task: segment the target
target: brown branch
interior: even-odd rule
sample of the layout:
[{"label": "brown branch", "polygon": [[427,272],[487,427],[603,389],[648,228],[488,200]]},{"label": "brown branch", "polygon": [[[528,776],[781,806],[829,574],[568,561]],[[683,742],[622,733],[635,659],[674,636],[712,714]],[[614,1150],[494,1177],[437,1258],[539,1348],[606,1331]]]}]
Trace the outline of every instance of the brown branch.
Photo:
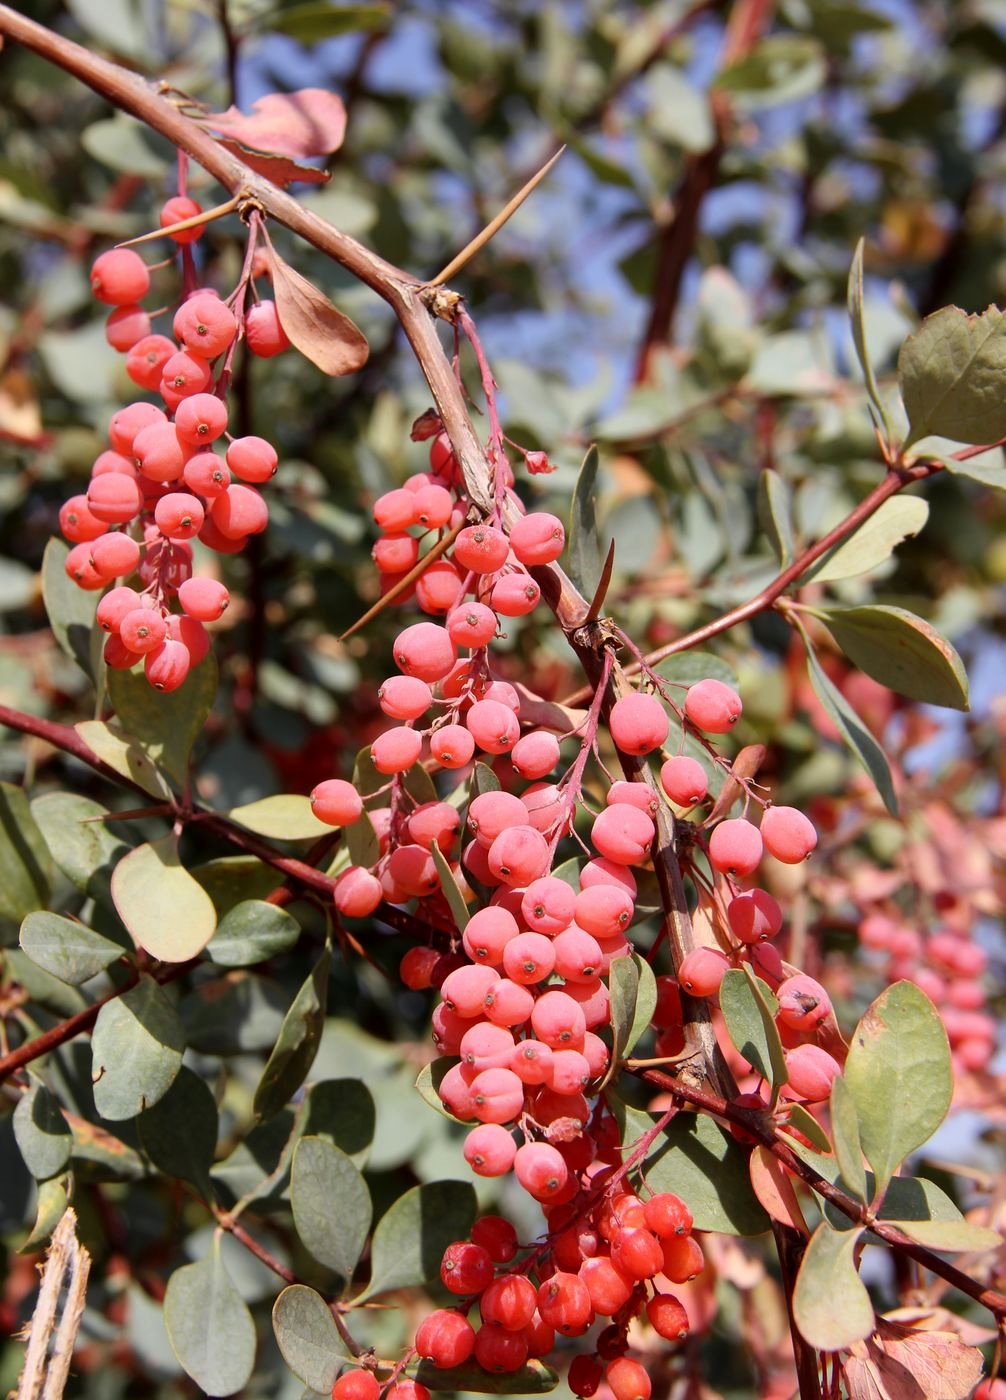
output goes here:
[{"label": "brown branch", "polygon": [[723,1098],[686,1084],[658,1070],[635,1070],[637,1077],[686,1104],[742,1128],[746,1134],[768,1149],[787,1168],[849,1219],[864,1226],[882,1240],[978,1302],[1000,1319],[1006,1318],[1006,1294],[984,1286],[909,1237],[892,1224],[876,1219],[865,1205],[826,1179],[794,1151],[780,1131],[764,1112],[729,1102]]}]

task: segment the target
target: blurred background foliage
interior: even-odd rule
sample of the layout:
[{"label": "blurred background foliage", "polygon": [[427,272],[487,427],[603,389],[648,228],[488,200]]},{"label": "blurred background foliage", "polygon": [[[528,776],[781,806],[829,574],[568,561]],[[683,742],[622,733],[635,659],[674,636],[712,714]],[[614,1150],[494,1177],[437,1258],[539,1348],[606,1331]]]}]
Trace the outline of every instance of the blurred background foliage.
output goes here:
[{"label": "blurred background foliage", "polygon": [[[617,548],[607,609],[642,647],[656,647],[753,594],[778,571],[759,516],[759,473],[771,466],[789,486],[798,547],[828,530],[883,474],[845,315],[846,277],[857,239],[866,237],[866,321],[876,369],[897,413],[893,360],[920,316],[950,301],[975,312],[1004,297],[1003,161],[1006,148],[1006,5],[1000,0],[784,0],[764,7],[762,32],[740,61],[722,62],[740,6],[672,0],[488,0],[336,5],[319,0],[31,0],[15,8],[218,111],[276,90],[325,86],[346,98],[349,129],[326,186],[303,193],[305,203],[410,272],[433,274],[564,140],[569,148],[543,187],[456,282],[478,323],[501,389],[506,431],[525,448],[545,448],[558,470],[519,482],[524,498],[566,517],[578,465],[589,442],[601,445],[600,523]],[[773,613],[718,640],[711,649],[739,680],[746,701],[741,741],[769,744],[766,773],[780,799],[805,803],[825,833],[823,858],[789,877],[803,966],[832,975],[851,1022],[884,980],[884,964],[856,952],[861,912],[889,899],[920,929],[943,917],[971,922],[1001,971],[1004,601],[1006,495],[948,473],[918,490],[932,505],[925,531],[869,575],[830,584],[831,601],[902,604],[930,620],[959,647],[973,680],[968,716],[905,703],[852,671],[820,633],[825,668],[874,730],[899,774],[908,824],[888,821],[858,764],[838,743],[806,681],[803,649]],[[345,644],[338,637],[377,597],[368,502],[426,463],[408,428],[430,400],[392,315],[375,296],[279,229],[276,246],[366,329],[371,363],[350,381],[328,381],[296,354],[242,365],[234,388],[240,429],[274,439],[283,463],[269,490],[271,527],[243,557],[215,559],[236,599],[216,634],[221,690],[198,747],[197,793],[220,809],[352,771],[353,755],[383,724],[375,699],[401,612],[392,609]],[[176,175],[173,150],[55,69],[12,46],[0,56],[0,508],[0,703],[70,723],[94,715],[94,689],[49,634],[38,576],[61,502],[85,480],[113,409],[137,395],[105,337],[86,274],[96,252],[151,227]],[[84,1324],[93,1356],[70,1393],[99,1398],[193,1394],[163,1336],[158,1301],[178,1250],[198,1255],[208,1216],[165,1178],[147,1179],[128,1123],[120,1144],[127,1166],[80,1147],[79,1212],[102,1273]],[[412,1088],[428,1007],[358,959],[334,962],[328,1024],[312,1079],[362,1075],[379,1105],[367,1179],[379,1204],[418,1180],[464,1175],[452,1126],[421,1106]],[[317,908],[294,905],[308,937],[261,968],[183,982],[179,1006],[199,1071],[217,1087],[226,1115],[217,1159],[248,1157],[249,1094],[324,927]],[[541,613],[509,627],[499,669],[553,699],[582,684],[563,641]],[[0,1128],[3,1226],[9,1254],[4,1324],[18,1325],[34,1278],[20,1247],[37,1206],[6,1120]],[[128,800],[47,747],[4,735],[0,777],[42,793],[65,788],[122,806]],[[703,1373],[722,1393],[750,1393],[735,1305],[722,1307]],[[226,294],[240,271],[242,226],[234,219],[216,224],[198,247],[204,279]],[[81,1120],[94,1122],[87,1056],[77,1046],[49,1062]],[[991,1079],[975,1075],[964,1100],[985,1114],[954,1148],[994,1160]],[[38,1026],[75,1010],[83,993],[37,983],[27,1005]],[[235,1247],[235,1283],[264,1320],[275,1283]],[[296,1395],[301,1389],[268,1346],[246,1395]],[[52,909],[92,912],[79,891],[54,869]],[[374,939],[375,962],[393,970],[405,942],[387,932]],[[174,303],[176,272],[157,272],[152,296]],[[393,1315],[371,1314],[380,1346],[395,1344]],[[0,1363],[0,1385],[13,1383],[20,1349],[11,1343]],[[220,192],[195,169],[191,191],[208,206]],[[281,1199],[273,1233],[296,1251]],[[130,823],[129,840],[162,834],[159,823]],[[999,450],[986,463],[989,482],[1006,479]],[[23,955],[10,953],[7,976],[26,977]]]}]

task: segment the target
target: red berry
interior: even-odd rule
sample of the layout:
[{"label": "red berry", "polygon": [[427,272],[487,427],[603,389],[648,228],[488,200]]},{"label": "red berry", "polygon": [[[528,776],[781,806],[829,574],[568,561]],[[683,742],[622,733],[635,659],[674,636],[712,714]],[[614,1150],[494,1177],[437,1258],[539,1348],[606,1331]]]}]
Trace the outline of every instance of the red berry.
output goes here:
[{"label": "red berry", "polygon": [[166,537],[173,540],[186,540],[196,537],[204,522],[205,514],[203,506],[197,497],[185,492],[172,492],[158,499],[154,514],[156,525]]},{"label": "red berry", "polygon": [[91,561],[97,572],[107,580],[128,575],[134,571],[140,559],[140,548],[137,542],[121,530],[103,535],[91,543]]},{"label": "red berry", "polygon": [[780,985],[776,993],[779,1005],[778,1019],[791,1030],[808,1031],[813,1029],[830,1014],[832,1008],[829,996],[825,989],[812,978],[804,974],[798,974],[789,978]]},{"label": "red berry", "polygon": [[178,349],[173,341],[162,335],[153,334],[144,336],[133,344],[128,351],[125,367],[128,375],[139,387],[154,391],[158,390],[163,374],[163,367]]},{"label": "red berry", "polygon": [[455,541],[453,552],[455,560],[465,569],[480,574],[494,573],[501,568],[507,559],[510,547],[507,537],[502,531],[490,526],[481,524],[467,527],[460,532]]},{"label": "red berry", "polygon": [[728,920],[735,935],[747,944],[755,944],[774,937],[781,930],[783,919],[782,911],[777,901],[764,890],[754,889],[736,896],[730,903],[727,910]]},{"label": "red berry", "polygon": [[380,1383],[371,1371],[353,1370],[344,1372],[335,1382],[332,1389],[333,1400],[378,1400],[380,1393]]},{"label": "red berry", "polygon": [[494,1273],[493,1262],[487,1250],[469,1241],[458,1241],[448,1246],[444,1253],[440,1268],[440,1278],[448,1290],[460,1296],[481,1293],[492,1281]]},{"label": "red berry", "polygon": [[[182,442],[194,446],[207,445],[219,438],[226,428],[228,421],[228,410],[222,399],[213,394],[199,393],[187,397],[178,407],[174,420],[176,433]],[[230,450],[228,450],[228,465],[234,466],[230,461]]]},{"label": "red berry", "polygon": [[468,1320],[458,1312],[439,1308],[427,1316],[417,1329],[415,1340],[416,1350],[420,1356],[430,1360],[437,1368],[446,1369],[462,1365],[470,1358],[475,1348],[475,1332]]},{"label": "red berry", "polygon": [[128,352],[140,341],[150,335],[150,317],[142,307],[136,304],[119,306],[108,316],[105,326],[105,337],[111,347],[121,352]]},{"label": "red berry", "polygon": [[567,1336],[583,1335],[593,1321],[594,1313],[587,1287],[577,1275],[559,1270],[538,1287],[538,1311],[542,1319]]},{"label": "red berry", "polygon": [[229,593],[225,586],[217,580],[205,577],[194,577],[186,580],[179,586],[178,595],[180,604],[188,615],[200,621],[215,621],[223,614],[229,603]]},{"label": "red berry", "polygon": [[689,1321],[687,1312],[678,1299],[672,1295],[658,1293],[649,1299],[646,1306],[647,1315],[651,1325],[660,1336],[671,1341],[685,1340],[689,1332]]},{"label": "red berry", "polygon": [[121,306],[137,303],[147,294],[150,284],[149,270],[141,258],[133,249],[110,249],[101,255],[93,263],[90,276],[91,287],[96,299],[107,304]]},{"label": "red berry", "polygon": [[268,522],[268,507],[265,501],[254,488],[241,484],[234,484],[212,501],[210,508],[214,524],[229,539],[241,539],[264,530]]},{"label": "red berry", "polygon": [[709,947],[700,947],[694,949],[685,956],[678,969],[678,975],[681,986],[690,994],[697,997],[713,996],[718,990],[725,974],[731,968],[728,958],[717,949]]},{"label": "red berry", "polygon": [[70,498],[61,508],[59,514],[60,528],[65,537],[73,543],[82,543],[95,540],[104,535],[107,529],[107,522],[98,518],[89,509],[86,495],[79,494]]},{"label": "red berry", "polygon": [[565,532],[562,522],[555,516],[545,512],[532,512],[516,521],[510,531],[510,545],[517,559],[525,565],[542,565],[558,559],[565,548]]},{"label": "red berry", "polygon": [[502,1327],[510,1331],[520,1331],[530,1323],[536,1310],[537,1300],[536,1289],[526,1277],[518,1274],[510,1274],[495,1279],[484,1292],[480,1301],[480,1312],[484,1322]]},{"label": "red berry", "polygon": [[363,811],[363,799],[351,782],[338,779],[330,779],[316,785],[310,796],[312,811],[320,820],[337,827],[349,825],[357,820]]},{"label": "red berry", "polygon": [[760,831],[766,848],[772,856],[785,863],[794,864],[802,862],[816,847],[818,839],[817,832],[812,822],[796,808],[784,806],[772,806],[767,809],[762,818]]},{"label": "red berry", "polygon": [[517,1151],[514,1163],[515,1175],[528,1194],[538,1201],[548,1201],[562,1191],[568,1179],[568,1169],[564,1160],[555,1147],[543,1142],[524,1143]]},{"label": "red berry", "polygon": [[421,622],[404,629],[395,640],[393,651],[396,664],[404,674],[432,683],[442,679],[448,674],[457,657],[455,645],[444,627],[430,622]]},{"label": "red berry", "polygon": [[[168,199],[159,211],[159,223],[162,229],[196,216],[202,213],[202,206],[190,197],[178,195]],[[189,245],[198,240],[203,234],[205,225],[197,226],[168,235],[172,241],[180,245]]]},{"label": "red berry", "polygon": [[147,679],[154,688],[165,693],[173,691],[184,683],[192,663],[192,659],[188,649],[183,643],[168,638],[146,656],[145,671]]},{"label": "red berry", "polygon": [[827,1052],[815,1044],[801,1044],[786,1052],[785,1057],[788,1075],[787,1093],[810,1102],[821,1102],[829,1097],[833,1081],[841,1072],[841,1065]]},{"label": "red berry", "polygon": [[174,318],[173,329],[175,336],[191,350],[208,360],[212,360],[230,346],[237,329],[237,323],[232,313],[216,295],[206,291],[198,291],[180,307]]},{"label": "red berry", "polygon": [[246,482],[261,483],[268,481],[276,472],[278,460],[277,452],[269,442],[260,437],[250,435],[232,439],[226,450],[226,463],[235,476]]},{"label": "red berry", "polygon": [[260,358],[270,358],[289,348],[290,342],[280,322],[277,308],[274,301],[265,298],[249,309],[245,315],[244,326],[245,340],[251,352]]},{"label": "red berry", "polygon": [[508,1374],[519,1370],[524,1364],[528,1355],[528,1344],[522,1332],[512,1332],[492,1324],[485,1324],[476,1335],[474,1352],[476,1360],[483,1369],[492,1374]]},{"label": "red berry", "polygon": [[655,1195],[643,1204],[643,1213],[646,1226],[661,1238],[688,1234],[692,1228],[692,1215],[684,1201],[673,1193],[663,1192]]},{"label": "red berry", "polygon": [[471,1230],[472,1241],[486,1250],[494,1262],[498,1264],[508,1263],[515,1257],[518,1247],[518,1238],[514,1227],[511,1222],[499,1216],[489,1215],[478,1218]]},{"label": "red berry", "polygon": [[572,1360],[567,1375],[567,1385],[574,1395],[584,1397],[588,1400],[597,1392],[603,1378],[603,1366],[596,1356],[588,1355],[578,1355]]},{"label": "red berry", "polygon": [[649,1400],[651,1393],[651,1383],[649,1377],[643,1367],[633,1359],[623,1356],[610,1361],[606,1367],[605,1378],[615,1400]]},{"label": "red berry", "polygon": [[684,708],[686,717],[698,728],[710,733],[726,733],[733,727],[742,712],[742,705],[739,695],[729,686],[714,679],[705,679],[689,687],[686,694]]}]

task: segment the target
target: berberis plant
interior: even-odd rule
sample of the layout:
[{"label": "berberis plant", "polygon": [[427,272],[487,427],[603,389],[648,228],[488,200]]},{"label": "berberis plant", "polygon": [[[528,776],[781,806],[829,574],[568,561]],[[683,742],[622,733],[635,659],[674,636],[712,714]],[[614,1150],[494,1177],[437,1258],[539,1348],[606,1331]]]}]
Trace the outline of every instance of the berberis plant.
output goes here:
[{"label": "berberis plant", "polygon": [[[432,1391],[593,1396],[959,1397],[1002,1394],[1003,1185],[992,1154],[997,1026],[985,970],[1001,905],[1002,708],[953,728],[932,708],[969,709],[962,657],[918,607],[982,657],[1006,477],[1006,324],[996,307],[974,315],[893,282],[900,234],[909,271],[926,239],[882,208],[872,242],[837,221],[812,150],[828,122],[798,104],[851,92],[870,45],[908,40],[880,6],[766,3],[494,9],[492,41],[459,9],[400,17],[380,5],[154,5],[164,66],[156,74],[139,6],[74,1],[43,24],[0,4],[9,159],[0,184],[4,268],[24,267],[25,303],[3,326],[0,435],[13,450],[0,720],[10,733],[0,797],[4,1131],[5,1324],[2,1380],[29,1397],[205,1394],[426,1400]],[[656,236],[622,265],[650,309],[631,393],[489,354],[469,306],[515,310],[530,293],[498,250],[571,165],[615,202],[646,192]],[[749,168],[768,106],[794,116],[788,139],[805,142],[802,248],[773,249],[758,312],[730,268],[737,241],[699,228],[705,196]],[[483,138],[499,155],[532,88],[537,111],[574,149],[530,164],[512,200],[432,279],[371,253],[346,225],[406,262],[426,257],[453,229],[414,157],[484,177]],[[232,91],[291,53],[275,35],[338,40],[348,108],[328,87],[299,88],[219,111],[218,44]],[[407,118],[387,86],[417,36],[438,34],[447,75]],[[977,172],[931,252],[933,297],[950,288],[983,193]],[[721,58],[707,94],[691,85],[714,38]],[[24,135],[48,106],[59,75],[55,134]],[[1004,42],[975,5],[971,48]],[[373,88],[367,68],[382,45],[397,58]],[[766,167],[745,220],[768,219]],[[529,41],[537,77],[510,71]],[[840,282],[847,316],[824,315]],[[342,143],[360,125],[352,172]]]}]

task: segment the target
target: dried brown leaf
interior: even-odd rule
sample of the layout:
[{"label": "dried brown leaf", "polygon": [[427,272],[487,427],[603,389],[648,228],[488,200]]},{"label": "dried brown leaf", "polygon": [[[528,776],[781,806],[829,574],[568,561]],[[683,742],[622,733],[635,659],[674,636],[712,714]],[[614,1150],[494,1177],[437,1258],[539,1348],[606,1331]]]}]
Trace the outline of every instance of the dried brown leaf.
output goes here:
[{"label": "dried brown leaf", "polygon": [[980,1351],[964,1343],[956,1332],[909,1328],[878,1318],[878,1331],[864,1343],[855,1345],[844,1369],[850,1400],[967,1400],[982,1374],[983,1358]]},{"label": "dried brown leaf", "polygon": [[306,88],[290,93],[270,93],[257,100],[250,114],[241,113],[234,105],[224,112],[208,115],[203,122],[212,129],[256,150],[298,159],[331,154],[341,146],[345,135],[346,111],[342,99],[335,94],[319,88]]},{"label": "dried brown leaf", "polygon": [[292,344],[308,359],[326,374],[336,376],[354,373],[366,363],[369,353],[368,341],[352,320],[337,309],[325,295],[269,248],[269,264],[280,322]]},{"label": "dried brown leaf", "polygon": [[239,142],[228,138],[217,138],[219,144],[228,150],[250,168],[281,188],[296,181],[305,183],[322,184],[328,182],[330,175],[325,170],[298,162],[287,156],[250,149]]}]

